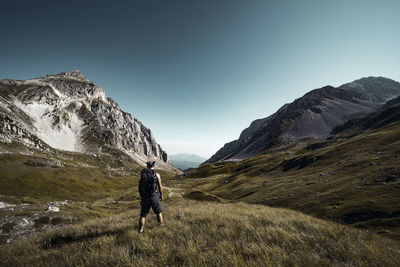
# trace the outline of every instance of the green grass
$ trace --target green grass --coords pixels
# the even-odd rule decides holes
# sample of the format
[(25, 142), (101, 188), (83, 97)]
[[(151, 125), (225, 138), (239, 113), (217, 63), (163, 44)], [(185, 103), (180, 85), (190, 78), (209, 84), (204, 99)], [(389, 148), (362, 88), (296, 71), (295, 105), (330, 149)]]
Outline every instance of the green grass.
[[(31, 155), (14, 154), (0, 154), (0, 201), (17, 204), (30, 203), (29, 209), (2, 210), (0, 216), (29, 217), (37, 222), (38, 234), (25, 240), (19, 240), (0, 246), (0, 266), (13, 266), (129, 265), (162, 266), (340, 266), (399, 266), (400, 252), (400, 197), (400, 124), (393, 124), (377, 131), (369, 132), (351, 138), (335, 137), (319, 148), (307, 149), (311, 141), (306, 140), (285, 148), (276, 148), (256, 157), (239, 162), (226, 162), (204, 165), (183, 176), (174, 177), (173, 173), (160, 170), (165, 188), (164, 212), (166, 224), (161, 228), (157, 227), (153, 215), (149, 218), (144, 235), (138, 236), (136, 227), (139, 213), (139, 196), (137, 190), (140, 166), (109, 156), (98, 157), (76, 153), (46, 153), (30, 150)], [(60, 207), (60, 214), (46, 214), (44, 202), (68, 199), (68, 204)], [(1, 226), (4, 244), (15, 226), (8, 222)], [(20, 151), (16, 144), (9, 144), (7, 151)], [(51, 224), (58, 229), (47, 232), (39, 231), (44, 226), (43, 231)], [(380, 235), (375, 233), (384, 229), (390, 232)], [(337, 224), (331, 221), (350, 224), (354, 227)], [(290, 208), (296, 212), (268, 206)]]
[[(43, 152), (23, 147), (16, 143), (2, 144), (0, 146), (7, 146), (5, 150), (15, 153), (0, 154), (0, 201), (17, 206), (9, 208), (0, 209), (0, 238), (0, 244), (36, 234), (51, 229), (95, 218), (104, 218), (130, 209), (133, 202), (137, 202), (140, 197), (137, 189), (140, 175), (140, 171), (143, 167), (132, 161), (126, 161), (107, 155), (97, 156), (68, 152)], [(53, 201), (59, 201), (64, 203), (59, 207), (61, 211), (53, 213), (46, 211)], [(158, 170), (164, 181), (175, 174), (167, 171)], [(29, 226), (25, 227), (20, 225), (23, 220), (30, 222)], [(25, 150), (24, 155), (16, 152)], [(63, 200), (68, 200), (67, 204)]]
[[(239, 162), (226, 162), (204, 165), (187, 174), (182, 185), (186, 190), (186, 194), (191, 195), (191, 191), (201, 191), (225, 201), (254, 203), (297, 210), (316, 217), (340, 222), (375, 231), (386, 229), (391, 231), (386, 235), (400, 240), (400, 123), (395, 123), (379, 130), (362, 134), (351, 138), (343, 138), (339, 137), (327, 140), (327, 145), (314, 150), (305, 149), (310, 142), (298, 143), (290, 147), (268, 151), (263, 155)], [(398, 177), (391, 180), (387, 178), (391, 175)], [(197, 195), (195, 199), (201, 199), (201, 195)]]
[(0, 167), (2, 171), (0, 175), (0, 180), (1, 194), (39, 199), (46, 201), (67, 199), (77, 201), (90, 200), (94, 200), (98, 198), (103, 198), (114, 195), (121, 191), (130, 187), (137, 186), (137, 177), (139, 168), (123, 173), (94, 166), (64, 166), (60, 167), (52, 165), (51, 159), (40, 157), (11, 154), (0, 155)]
[[(33, 199), (44, 201), (64, 200), (66, 199), (74, 201), (93, 201), (110, 197), (115, 197), (123, 195), (128, 191), (133, 189), (137, 189), (141, 169), (144, 167), (128, 159), (126, 160), (104, 154), (100, 156), (69, 152), (43, 152), (33, 149), (28, 149), (16, 143), (10, 144), (1, 144), (0, 149), (5, 146), (4, 150), (13, 152), (14, 153), (0, 154), (0, 195), (19, 197), (20, 198), (27, 197)], [(162, 176), (164, 181), (175, 175), (172, 171), (157, 170)], [(17, 152), (26, 150), (24, 154)]]
[(0, 264), (6, 266), (106, 266), (260, 266), (398, 266), (400, 262), (400, 246), (398, 242), (374, 234), (318, 219), (293, 211), (243, 203), (227, 204), (181, 200), (164, 201), (165, 227), (157, 227), (153, 215), (149, 216), (144, 235), (137, 234), (138, 208), (106, 218), (92, 220), (39, 235), (30, 239), (17, 241), (0, 247)]

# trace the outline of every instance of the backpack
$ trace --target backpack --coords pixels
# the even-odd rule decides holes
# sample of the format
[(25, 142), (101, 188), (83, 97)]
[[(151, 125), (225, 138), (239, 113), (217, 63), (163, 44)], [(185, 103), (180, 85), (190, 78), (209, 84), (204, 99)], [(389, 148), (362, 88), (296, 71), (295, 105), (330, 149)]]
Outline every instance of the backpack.
[(141, 197), (144, 198), (148, 198), (150, 197), (157, 192), (157, 177), (155, 171), (150, 169), (143, 169), (141, 172), (141, 176), (139, 184), (139, 192)]

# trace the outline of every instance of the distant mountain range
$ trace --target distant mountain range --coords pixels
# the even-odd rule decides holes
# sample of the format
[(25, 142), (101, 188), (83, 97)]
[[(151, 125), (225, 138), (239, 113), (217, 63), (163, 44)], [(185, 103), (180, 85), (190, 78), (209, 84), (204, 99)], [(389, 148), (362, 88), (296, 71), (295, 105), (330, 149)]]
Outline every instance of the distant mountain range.
[(83, 74), (76, 70), (28, 80), (12, 80), (6, 79), (0, 80), (0, 143), (7, 144), (17, 143), (30, 149), (34, 149), (44, 152), (51, 152), (64, 151), (87, 154), (96, 156), (109, 155), (115, 160), (120, 162), (130, 160), (142, 165), (149, 160), (156, 160), (159, 168), (174, 170), (173, 166), (169, 162), (167, 154), (155, 140), (150, 129), (146, 128), (141, 122), (130, 114), (122, 110), (116, 102), (106, 96), (103, 90), (88, 79)]
[(327, 86), (313, 90), (289, 104), (286, 104), (271, 116), (253, 121), (248, 128), (243, 131), (238, 139), (226, 144), (204, 163), (209, 163), (228, 160), (237, 160), (246, 159), (256, 155), (274, 146), (283, 146), (307, 137), (319, 139), (326, 138), (334, 128), (353, 118), (379, 110), (388, 101), (400, 96), (400, 83), (390, 79), (382, 77), (367, 77), (343, 85), (336, 88), (331, 86)]
[(170, 162), (177, 168), (181, 170), (185, 170), (198, 167), (200, 164), (207, 160), (206, 158), (201, 157), (197, 155), (192, 154), (180, 153), (182, 154), (169, 155)]

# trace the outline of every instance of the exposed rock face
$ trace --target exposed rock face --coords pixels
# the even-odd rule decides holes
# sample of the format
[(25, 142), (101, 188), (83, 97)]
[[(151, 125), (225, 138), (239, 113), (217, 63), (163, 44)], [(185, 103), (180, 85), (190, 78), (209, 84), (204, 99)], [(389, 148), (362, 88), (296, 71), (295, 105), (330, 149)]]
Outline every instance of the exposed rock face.
[(173, 168), (169, 162), (167, 154), (155, 140), (150, 130), (134, 117), (120, 109), (119, 105), (110, 98), (107, 98), (103, 90), (88, 79), (78, 71), (71, 71), (24, 81), (16, 80), (0, 80), (0, 142), (18, 142), (43, 150), (55, 149), (86, 153), (107, 153), (111, 150), (120, 152), (142, 164), (148, 160), (156, 160), (165, 168)]
[(400, 97), (391, 100), (381, 107), (376, 111), (366, 114), (362, 114), (362, 116), (351, 119), (340, 125), (334, 128), (332, 131), (333, 134), (346, 135), (354, 135), (359, 134), (365, 130), (370, 129), (377, 129), (398, 121), (400, 121)]
[(369, 77), (360, 79), (350, 83), (345, 84), (337, 88), (330, 86), (326, 86), (322, 88), (313, 90), (289, 104), (285, 105), (272, 115), (266, 118), (257, 120), (251, 123), (249, 127), (243, 131), (238, 139), (226, 144), (205, 163), (210, 163), (223, 160), (245, 159), (255, 155), (271, 147), (276, 144), (283, 144), (293, 142), (305, 137), (324, 138), (328, 136), (333, 128), (358, 115), (368, 113), (376, 110), (380, 107), (387, 101), (400, 95), (400, 83), (383, 77)]

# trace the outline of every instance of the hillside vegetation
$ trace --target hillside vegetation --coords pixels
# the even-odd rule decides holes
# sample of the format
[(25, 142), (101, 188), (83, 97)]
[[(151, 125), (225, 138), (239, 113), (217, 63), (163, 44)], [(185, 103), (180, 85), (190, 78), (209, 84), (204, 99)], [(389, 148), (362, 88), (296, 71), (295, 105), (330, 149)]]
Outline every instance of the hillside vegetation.
[(277, 146), (247, 160), (222, 162), (204, 165), (180, 177), (171, 172), (160, 171), (165, 187), (164, 215), (165, 225), (158, 228), (154, 217), (150, 216), (143, 235), (137, 234), (137, 222), (139, 215), (139, 197), (137, 189), (140, 166), (109, 155), (99, 156), (69, 152), (45, 153), (34, 150), (22, 150), (14, 143), (1, 145), (6, 147), (0, 158), (0, 266), (127, 266), (377, 266), (400, 266), (400, 122), (390, 122), (379, 128), (360, 129), (356, 120), (344, 132), (339, 130), (335, 136), (325, 140), (304, 139), (296, 143)]
[(66, 227), (25, 240), (18, 241), (0, 247), (0, 265), (5, 266), (124, 266), (128, 265), (139, 266), (323, 266), (331, 265), (340, 266), (400, 266), (400, 246), (398, 242), (370, 233), (318, 219), (293, 211), (243, 203), (227, 204), (181, 200), (176, 198), (164, 203), (165, 226), (161, 227), (157, 226), (154, 217), (149, 217), (144, 234), (138, 234), (136, 225), (139, 213), (139, 209), (133, 209), (127, 212), (101, 219), (97, 219)]
[(303, 212), (320, 218), (332, 220), (362, 228), (367, 228), (377, 232), (382, 232), (393, 238), (400, 239), (400, 122), (395, 122), (382, 128), (366, 131), (361, 134), (353, 136), (336, 136), (324, 141), (304, 140), (293, 145), (269, 150), (262, 155), (238, 162), (222, 162), (204, 165), (190, 172), (186, 176), (176, 180), (186, 189), (186, 195), (194, 199), (208, 199), (212, 198), (228, 202), (244, 202), (261, 204), (278, 207), (284, 207)]
[[(46, 231), (67, 224), (72, 224), (92, 218), (99, 218), (119, 213), (128, 209), (134, 201), (140, 199), (137, 189), (140, 171), (143, 166), (131, 161), (125, 161), (106, 155), (98, 156), (68, 152), (52, 152), (44, 153), (38, 150), (22, 148), (17, 144), (0, 144), (0, 151), (12, 151), (0, 154), (0, 245), (23, 237), (35, 235), (39, 232)], [(158, 170), (166, 180), (175, 173)]]
[[(127, 158), (119, 158), (113, 155), (101, 154), (103, 155), (86, 154), (63, 151), (59, 151), (43, 152), (36, 149), (29, 149), (17, 143), (10, 144), (0, 144), (0, 151), (8, 151), (0, 154), (0, 195), (13, 196), (18, 198), (27, 197), (45, 201), (69, 200), (80, 201), (92, 201), (101, 198), (112, 196), (132, 187), (137, 187), (141, 169), (145, 167)], [(176, 175), (173, 171), (158, 170), (165, 178)]]

